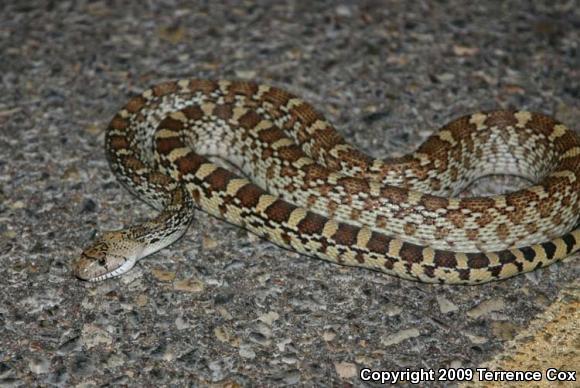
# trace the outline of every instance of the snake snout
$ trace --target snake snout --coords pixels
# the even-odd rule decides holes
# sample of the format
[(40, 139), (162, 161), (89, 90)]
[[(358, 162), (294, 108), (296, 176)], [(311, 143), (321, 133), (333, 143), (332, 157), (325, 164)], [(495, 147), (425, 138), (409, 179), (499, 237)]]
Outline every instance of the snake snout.
[(92, 260), (82, 253), (80, 257), (73, 261), (72, 267), (72, 271), (74, 276), (82, 280), (90, 280), (92, 277), (92, 273), (91, 269), (92, 265)]
[(95, 249), (94, 245), (81, 253), (79, 257), (72, 262), (72, 269), (73, 273), (77, 278), (90, 281), (100, 277), (111, 271), (111, 267), (113, 269), (117, 268), (120, 264), (116, 263), (113, 257), (113, 260), (100, 249)]
[(142, 250), (139, 244), (132, 241), (128, 241), (124, 239), (124, 235), (118, 232), (107, 232), (100, 238), (82, 252), (80, 256), (72, 262), (72, 272), (77, 278), (93, 282), (100, 281), (121, 275), (133, 267), (140, 257), (139, 255)]
[(111, 276), (106, 276), (124, 264), (123, 258), (117, 255), (111, 254), (109, 244), (101, 238), (83, 251), (79, 257), (73, 261), (72, 266), (73, 274), (80, 279), (90, 281), (101, 280)]

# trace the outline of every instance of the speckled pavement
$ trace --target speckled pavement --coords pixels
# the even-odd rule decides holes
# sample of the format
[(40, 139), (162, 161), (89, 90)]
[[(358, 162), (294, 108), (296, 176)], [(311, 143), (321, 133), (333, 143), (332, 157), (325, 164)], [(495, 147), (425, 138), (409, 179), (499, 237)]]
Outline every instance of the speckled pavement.
[[(406, 281), (360, 269), (345, 268), (286, 251), (200, 212), (186, 236), (174, 245), (142, 261), (125, 277), (93, 285), (72, 278), (69, 263), (98, 231), (114, 229), (149, 218), (154, 212), (123, 189), (109, 170), (103, 151), (104, 127), (129, 96), (163, 80), (192, 77), (260, 80), (290, 90), (316, 106), (351, 142), (376, 157), (399, 156), (414, 149), (434, 129), (459, 116), (481, 110), (519, 108), (548, 113), (580, 131), (580, 8), (577, 2), (509, 1), (464, 2), (390, 1), (326, 1), (194, 2), (173, 0), (144, 2), (3, 0), (0, 4), (0, 369), (0, 386), (333, 386), (374, 386), (358, 378), (360, 369), (396, 372), (494, 365), (502, 356), (529, 327), (547, 331), (533, 322), (548, 316), (546, 326), (558, 331), (567, 321), (547, 312), (576, 313), (578, 296), (562, 290), (578, 289), (579, 267), (577, 258), (507, 281), (474, 287), (433, 286)], [(579, 367), (549, 358), (538, 360), (540, 369)], [(572, 325), (572, 348), (578, 344), (578, 328)], [(427, 382), (424, 386), (453, 386), (454, 382)], [(553, 346), (548, 332), (538, 344)], [(568, 307), (559, 310), (553, 305), (557, 300)]]

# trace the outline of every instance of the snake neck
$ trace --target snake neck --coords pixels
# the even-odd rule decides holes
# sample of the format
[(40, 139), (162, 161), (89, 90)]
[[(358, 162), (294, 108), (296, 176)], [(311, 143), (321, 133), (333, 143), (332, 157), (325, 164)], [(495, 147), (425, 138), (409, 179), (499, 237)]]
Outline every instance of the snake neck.
[(169, 199), (165, 208), (152, 220), (118, 231), (106, 232), (92, 244), (84, 250), (80, 257), (73, 263), (73, 273), (79, 278), (90, 281), (99, 281), (122, 275), (133, 267), (137, 261), (171, 244), (180, 238), (186, 231), (194, 216), (194, 208), (189, 197), (182, 188), (178, 188), (166, 194)]

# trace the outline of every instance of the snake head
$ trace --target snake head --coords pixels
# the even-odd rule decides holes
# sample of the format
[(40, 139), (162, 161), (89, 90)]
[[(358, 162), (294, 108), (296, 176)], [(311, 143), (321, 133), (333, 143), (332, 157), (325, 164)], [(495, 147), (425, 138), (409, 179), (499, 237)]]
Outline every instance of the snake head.
[(126, 272), (132, 268), (140, 257), (141, 249), (139, 244), (131, 239), (122, 231), (106, 232), (85, 249), (78, 258), (73, 261), (72, 267), (74, 275), (80, 279), (95, 282), (118, 276)]

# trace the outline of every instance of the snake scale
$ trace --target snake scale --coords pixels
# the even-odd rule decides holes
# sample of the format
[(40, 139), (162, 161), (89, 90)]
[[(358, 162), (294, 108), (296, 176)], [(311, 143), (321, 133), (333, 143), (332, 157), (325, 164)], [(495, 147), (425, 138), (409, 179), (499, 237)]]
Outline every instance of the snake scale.
[[(136, 261), (174, 242), (183, 235), (193, 218), (196, 208), (250, 231), (285, 248), (340, 264), (362, 267), (421, 282), (459, 284), (477, 284), (506, 278), (545, 266), (580, 250), (580, 141), (578, 135), (550, 117), (538, 113), (498, 111), (474, 114), (454, 120), (429, 137), (413, 154), (384, 160), (372, 159), (346, 143), (325, 118), (304, 101), (280, 88), (240, 81), (181, 80), (159, 84), (133, 98), (113, 118), (106, 132), (106, 151), (112, 170), (130, 191), (160, 211), (154, 219), (122, 230), (102, 233), (72, 264), (76, 277), (94, 282), (123, 274), (134, 266)], [(490, 174), (521, 175), (534, 183), (529, 187), (502, 195), (483, 197), (457, 197), (460, 192), (475, 180)], [(212, 162), (214, 156), (238, 168), (235, 173)]]

